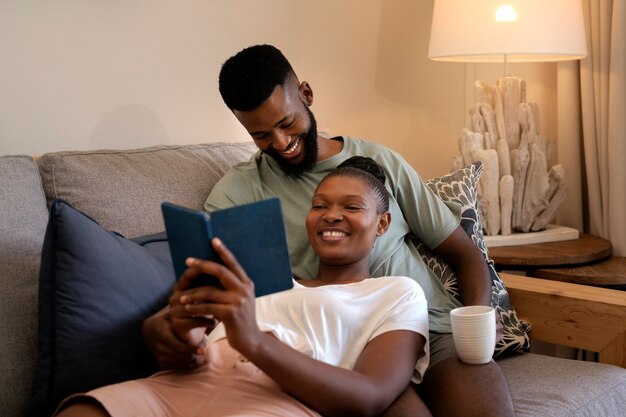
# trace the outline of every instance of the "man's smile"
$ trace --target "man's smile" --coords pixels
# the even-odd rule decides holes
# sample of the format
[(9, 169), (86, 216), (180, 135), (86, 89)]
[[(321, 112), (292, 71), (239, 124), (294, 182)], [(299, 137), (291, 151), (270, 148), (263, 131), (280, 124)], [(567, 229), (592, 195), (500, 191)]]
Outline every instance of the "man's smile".
[(301, 139), (299, 137), (292, 145), (285, 150), (280, 152), (281, 155), (288, 157), (293, 154), (296, 151)]

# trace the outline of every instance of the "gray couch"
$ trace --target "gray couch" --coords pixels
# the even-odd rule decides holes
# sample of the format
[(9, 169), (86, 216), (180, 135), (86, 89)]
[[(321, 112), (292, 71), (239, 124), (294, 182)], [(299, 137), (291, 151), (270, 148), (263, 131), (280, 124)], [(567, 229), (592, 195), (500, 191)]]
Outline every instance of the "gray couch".
[[(96, 221), (103, 227), (131, 238), (163, 231), (159, 203), (164, 200), (200, 209), (209, 190), (230, 166), (249, 157), (256, 147), (251, 143), (213, 143), (187, 146), (161, 146), (132, 150), (49, 153), (35, 160), (27, 156), (0, 156), (0, 279), (2, 290), (0, 309), (0, 409), (3, 416), (22, 416), (27, 414), (37, 360), (39, 262), (49, 213), (48, 208), (53, 198), (61, 198)], [(532, 324), (531, 338), (597, 352), (600, 361), (607, 364), (560, 359), (531, 353), (519, 353), (498, 359), (510, 385), (518, 416), (590, 416), (626, 416), (626, 359), (625, 343), (626, 325), (626, 293), (502, 274), (519, 316)]]

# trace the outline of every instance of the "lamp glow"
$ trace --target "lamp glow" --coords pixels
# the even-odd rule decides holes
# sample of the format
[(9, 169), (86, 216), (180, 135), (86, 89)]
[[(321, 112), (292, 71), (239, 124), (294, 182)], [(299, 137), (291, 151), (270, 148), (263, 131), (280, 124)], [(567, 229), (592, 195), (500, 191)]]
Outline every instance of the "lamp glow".
[(512, 22), (517, 20), (517, 13), (515, 9), (511, 6), (506, 4), (498, 7), (495, 14), (495, 18), (496, 22)]

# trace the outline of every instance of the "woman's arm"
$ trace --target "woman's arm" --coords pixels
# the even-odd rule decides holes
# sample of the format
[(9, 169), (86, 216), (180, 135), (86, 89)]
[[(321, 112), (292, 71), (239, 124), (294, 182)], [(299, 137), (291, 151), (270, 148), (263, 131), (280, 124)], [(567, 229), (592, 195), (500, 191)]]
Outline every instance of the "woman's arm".
[(202, 350), (196, 345), (188, 341), (184, 341), (177, 336), (173, 329), (169, 304), (163, 309), (144, 320), (142, 327), (142, 336), (145, 344), (152, 353), (161, 369), (167, 370), (176, 369), (189, 369), (203, 362)]
[(184, 308), (188, 314), (202, 316), (213, 315), (222, 321), (225, 327), (229, 344), (273, 379), (287, 391), (310, 407), (327, 416), (364, 415), (377, 415), (383, 412), (408, 385), (419, 356), (424, 350), (425, 338), (417, 333), (403, 330), (390, 331), (377, 336), (369, 342), (356, 361), (354, 370), (348, 370), (324, 363), (299, 352), (284, 344), (269, 333), (261, 332), (256, 322), (254, 296), (254, 285), (229, 251), (218, 240), (213, 246), (222, 257), (225, 265), (199, 260), (188, 260), (188, 269), (181, 278), (182, 284), (200, 274), (207, 273), (219, 278), (224, 288), (207, 287), (195, 288), (181, 296), (180, 305), (171, 309)]
[(269, 333), (263, 333), (263, 340), (254, 348), (241, 353), (296, 398), (326, 416), (371, 416), (380, 415), (406, 388), (411, 378), (419, 353), (424, 351), (425, 337), (410, 331), (398, 330), (381, 334), (369, 342), (359, 357), (352, 371), (324, 363), (298, 352), (276, 339)]

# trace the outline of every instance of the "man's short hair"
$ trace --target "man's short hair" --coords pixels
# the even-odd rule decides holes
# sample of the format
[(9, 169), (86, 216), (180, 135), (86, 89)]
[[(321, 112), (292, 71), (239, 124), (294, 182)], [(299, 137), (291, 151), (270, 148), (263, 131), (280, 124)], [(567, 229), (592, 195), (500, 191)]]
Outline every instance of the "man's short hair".
[(219, 77), (219, 90), (225, 103), (231, 110), (250, 111), (260, 106), (273, 92), (276, 87), (284, 84), (288, 77), (294, 72), (289, 62), (279, 49), (271, 45), (264, 44), (245, 48), (227, 60), (222, 66)]

